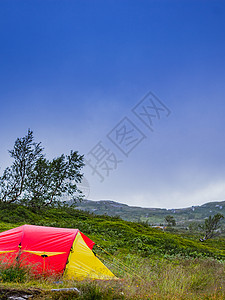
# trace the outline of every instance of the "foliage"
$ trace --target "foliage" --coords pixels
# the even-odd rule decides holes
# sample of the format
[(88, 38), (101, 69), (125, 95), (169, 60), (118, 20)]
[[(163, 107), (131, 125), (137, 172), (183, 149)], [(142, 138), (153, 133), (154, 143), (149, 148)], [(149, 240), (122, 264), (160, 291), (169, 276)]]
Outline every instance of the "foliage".
[(167, 226), (176, 226), (176, 222), (173, 216), (169, 215), (168, 214), (165, 218), (165, 220), (167, 224)]
[(31, 174), (38, 160), (43, 157), (43, 149), (40, 144), (33, 141), (33, 132), (29, 130), (26, 136), (22, 138), (18, 138), (15, 142), (13, 150), (10, 150), (9, 153), (12, 159), (13, 159), (13, 163), (11, 167), (6, 168), (3, 175), (0, 179), (0, 198), (1, 202), (6, 202), (11, 203), (16, 201), (20, 199), (24, 192), (26, 184), (29, 179), (29, 174)]
[[(142, 222), (159, 226), (165, 224), (165, 216), (170, 215), (174, 216), (176, 223), (176, 227), (172, 227), (174, 231), (178, 229), (179, 231), (182, 229), (187, 233), (189, 227), (191, 235), (193, 231), (200, 234), (200, 228), (197, 226), (200, 224), (210, 215), (214, 215), (218, 213), (225, 215), (225, 201), (214, 202), (210, 202), (199, 206), (194, 206), (186, 208), (178, 209), (174, 209), (166, 210), (168, 209), (150, 208), (134, 207), (124, 204), (113, 201), (109, 201), (103, 200), (99, 201), (83, 200), (76, 205), (78, 209), (91, 212), (94, 211), (95, 214), (102, 215), (106, 214), (110, 216), (116, 216), (121, 218), (127, 221), (138, 222)], [(225, 219), (221, 220), (222, 228), (225, 228)], [(196, 229), (189, 225), (194, 222), (197, 224)], [(225, 235), (225, 231), (222, 230), (222, 235)]]
[(83, 160), (83, 156), (79, 155), (77, 151), (71, 151), (69, 155), (62, 155), (50, 161), (44, 157), (43, 150), (41, 143), (34, 142), (33, 132), (29, 130), (26, 136), (16, 140), (13, 150), (8, 151), (13, 161), (12, 167), (7, 167), (0, 179), (0, 201), (3, 203), (9, 203), (19, 202), (36, 209), (41, 207), (50, 205), (55, 203), (59, 197), (66, 195), (78, 197), (76, 193), (81, 194), (76, 185), (82, 180), (81, 168), (84, 166)]
[(193, 221), (189, 223), (189, 229), (191, 233), (198, 232), (199, 230), (199, 226), (200, 224), (196, 222), (193, 222)]
[(56, 203), (56, 199), (64, 195), (68, 195), (72, 198), (74, 194), (77, 190), (77, 183), (81, 181), (82, 177), (80, 170), (84, 164), (83, 163), (83, 157), (76, 152), (71, 151), (70, 155), (63, 155), (50, 161), (46, 160), (45, 158), (41, 158), (38, 160), (32, 173), (29, 177), (29, 182), (27, 183), (27, 187), (25, 195), (23, 202), (27, 204), (32, 207), (36, 207), (40, 208), (43, 206), (47, 206)]
[[(154, 256), (161, 257), (167, 256), (171, 257), (179, 255), (185, 257), (212, 257), (225, 260), (224, 239), (215, 239), (214, 243), (207, 241), (203, 244), (198, 241), (198, 237), (191, 236), (185, 238), (181, 235), (168, 232), (164, 232), (159, 229), (155, 229), (140, 223), (130, 222), (119, 219), (116, 217), (102, 216), (98, 216), (68, 207), (50, 208), (46, 207), (41, 213), (37, 212), (33, 212), (30, 208), (20, 205), (11, 203), (11, 205), (0, 205), (0, 229), (1, 231), (27, 223), (37, 225), (60, 227), (79, 228), (83, 233), (87, 235), (108, 252), (112, 255), (116, 253), (135, 253), (144, 257), (150, 257)], [(95, 252), (100, 255), (105, 254), (95, 245)]]
[[(41, 278), (35, 279), (28, 274), (20, 279), (13, 270), (8, 270), (4, 285), (9, 285), (15, 288), (16, 282), (24, 282), (23, 286), (30, 291), (30, 287), (38, 287), (41, 293), (36, 299), (155, 299), (213, 299), (224, 299), (225, 293), (224, 279), (225, 263), (224, 239), (218, 238), (213, 241), (208, 240), (202, 245), (194, 235), (190, 238), (185, 238), (178, 234), (174, 234), (155, 229), (145, 224), (124, 221), (116, 217), (98, 216), (68, 207), (47, 208), (40, 213), (32, 212), (30, 208), (12, 203), (8, 205), (0, 204), (0, 232), (26, 223), (39, 225), (78, 228), (95, 242), (94, 251), (99, 258), (105, 263), (120, 280), (112, 281), (88, 281), (79, 282), (59, 280), (54, 278)], [(51, 289), (69, 288), (74, 287), (79, 289), (80, 293), (69, 291), (52, 292)]]
[(220, 228), (220, 224), (219, 223), (221, 219), (224, 219), (224, 216), (221, 214), (219, 213), (213, 216), (209, 216), (206, 220), (205, 218), (205, 222), (203, 226), (203, 230), (205, 231), (205, 235), (204, 236), (200, 241), (204, 241), (208, 239), (210, 239), (218, 235), (219, 234), (218, 229)]

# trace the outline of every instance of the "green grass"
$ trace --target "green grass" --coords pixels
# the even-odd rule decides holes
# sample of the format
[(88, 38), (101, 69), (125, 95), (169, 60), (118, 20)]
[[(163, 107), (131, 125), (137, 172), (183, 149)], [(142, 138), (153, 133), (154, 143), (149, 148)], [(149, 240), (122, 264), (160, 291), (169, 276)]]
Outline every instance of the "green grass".
[[(198, 236), (182, 234), (180, 233), (164, 232), (159, 229), (154, 229), (143, 223), (135, 223), (122, 220), (116, 217), (102, 216), (98, 216), (70, 208), (53, 208), (34, 213), (26, 207), (15, 205), (2, 207), (0, 211), (0, 232), (26, 223), (30, 224), (48, 226), (61, 227), (78, 228), (106, 250), (112, 254), (119, 252), (127, 254), (132, 253), (138, 254), (145, 257), (158, 256), (173, 256), (178, 255), (186, 257), (210, 257), (218, 259), (225, 259), (224, 238), (219, 238), (207, 241), (203, 243), (199, 242)], [(95, 247), (97, 252), (100, 250)]]
[[(143, 223), (135, 223), (124, 221), (117, 217), (99, 216), (69, 208), (53, 208), (44, 210), (40, 212), (33, 212), (24, 206), (13, 205), (0, 208), (0, 231), (2, 231), (25, 224), (29, 224), (60, 227), (78, 228), (95, 242), (94, 251), (104, 262), (120, 279), (115, 281), (88, 281), (76, 282), (64, 281), (58, 284), (54, 283), (56, 278), (34, 278), (27, 272), (16, 269), (0, 266), (0, 300), (1, 298), (1, 288), (19, 289), (23, 291), (30, 289), (36, 289), (34, 299), (224, 299), (225, 295), (225, 267), (225, 240), (221, 238), (210, 240), (203, 243), (199, 242), (198, 236), (177, 232), (164, 232), (158, 229), (154, 229)], [(51, 288), (64, 288), (76, 286), (82, 292), (51, 292)], [(37, 288), (41, 289), (38, 293)]]
[(28, 271), (26, 268), (16, 265), (17, 266), (8, 265), (10, 266), (6, 265), (5, 266), (1, 266), (0, 279), (0, 281), (4, 283), (7, 282), (25, 282), (28, 276)]

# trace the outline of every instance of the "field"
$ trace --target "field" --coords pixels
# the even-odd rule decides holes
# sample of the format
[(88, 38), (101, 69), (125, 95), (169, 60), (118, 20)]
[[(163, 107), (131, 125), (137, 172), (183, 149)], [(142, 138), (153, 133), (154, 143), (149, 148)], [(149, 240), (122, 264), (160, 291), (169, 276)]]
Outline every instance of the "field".
[[(125, 221), (117, 217), (98, 216), (82, 211), (69, 208), (53, 208), (44, 210), (40, 212), (35, 212), (23, 206), (13, 205), (0, 208), (0, 231), (5, 230), (25, 224), (29, 224), (60, 227), (78, 228), (96, 243), (93, 250), (96, 254), (114, 273), (119, 279), (112, 281), (89, 281), (75, 282), (65, 281), (61, 278), (34, 278), (27, 269), (6, 269), (1, 265), (0, 281), (1, 281), (0, 299), (8, 299), (9, 295), (33, 295), (33, 299), (225, 299), (225, 238), (218, 238), (201, 243), (198, 235), (188, 232), (161, 231), (160, 229), (154, 229), (145, 223), (138, 223)], [(71, 290), (51, 291), (53, 289), (70, 289), (76, 287), (79, 292)]]

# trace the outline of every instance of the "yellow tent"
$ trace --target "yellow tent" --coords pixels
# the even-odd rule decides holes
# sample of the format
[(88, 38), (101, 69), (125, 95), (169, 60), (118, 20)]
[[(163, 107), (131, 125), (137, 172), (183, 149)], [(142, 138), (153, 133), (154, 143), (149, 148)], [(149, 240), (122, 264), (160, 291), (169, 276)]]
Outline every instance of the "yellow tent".
[(82, 279), (86, 278), (95, 279), (111, 279), (115, 278), (115, 275), (96, 257), (92, 251), (87, 245), (83, 239), (79, 231), (73, 243), (73, 249), (70, 254), (64, 276), (69, 279)]

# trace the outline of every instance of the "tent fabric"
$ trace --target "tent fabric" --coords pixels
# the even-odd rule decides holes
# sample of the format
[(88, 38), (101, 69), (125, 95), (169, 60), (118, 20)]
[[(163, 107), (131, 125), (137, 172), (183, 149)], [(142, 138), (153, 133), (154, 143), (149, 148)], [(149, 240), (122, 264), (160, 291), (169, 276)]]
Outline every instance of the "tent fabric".
[[(21, 265), (28, 265), (35, 269), (36, 274), (47, 270), (53, 274), (62, 273), (64, 271), (69, 253), (76, 235), (79, 230), (77, 229), (70, 229), (47, 227), (28, 225), (24, 225), (2, 233), (0, 233), (0, 251), (15, 251), (4, 256), (4, 262), (11, 262), (17, 258), (20, 261)], [(60, 254), (55, 253), (55, 256), (48, 256), (48, 252), (60, 252)], [(42, 256), (34, 252), (42, 251)], [(47, 257), (43, 257), (43, 255), (47, 255)]]
[(80, 232), (78, 232), (73, 244), (73, 249), (70, 255), (69, 263), (68, 263), (65, 274), (66, 278), (72, 279), (76, 279), (78, 280), (86, 278), (95, 279), (111, 279), (115, 277), (111, 271), (107, 268), (105, 266), (94, 254), (87, 245), (84, 240)]
[(102, 279), (109, 278), (111, 279), (116, 277), (94, 256), (92, 249), (95, 243), (77, 229), (60, 228), (29, 225), (24, 225), (19, 227), (0, 233), (0, 260), (4, 263), (10, 264), (18, 262), (22, 265), (27, 265), (31, 267), (33, 272), (37, 274), (41, 274), (45, 273), (50, 274), (63, 274), (65, 270), (68, 278), (80, 279), (86, 277)]

